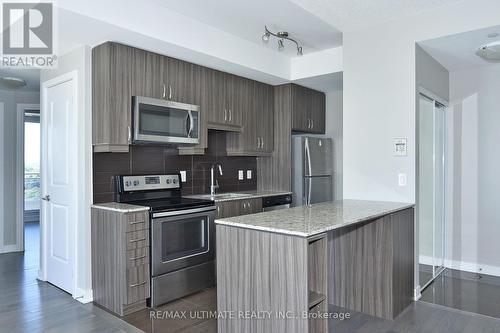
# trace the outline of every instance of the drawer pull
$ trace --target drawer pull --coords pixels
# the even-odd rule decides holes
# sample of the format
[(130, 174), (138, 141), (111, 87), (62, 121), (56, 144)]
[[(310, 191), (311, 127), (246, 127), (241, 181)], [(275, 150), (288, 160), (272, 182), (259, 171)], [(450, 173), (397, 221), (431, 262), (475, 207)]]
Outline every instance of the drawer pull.
[(144, 256), (134, 257), (129, 258), (129, 260), (130, 260), (132, 261), (141, 259), (146, 258), (146, 255), (142, 255)]
[(130, 242), (131, 243), (133, 243), (141, 241), (145, 241), (146, 239), (146, 237), (142, 237), (144, 238), (135, 239), (131, 239)]
[(147, 280), (141, 283), (133, 284), (130, 285), (131, 289), (132, 287), (136, 287), (146, 284), (148, 281)]
[(139, 223), (144, 223), (144, 221), (133, 221), (135, 222), (130, 222), (130, 225), (141, 224)]

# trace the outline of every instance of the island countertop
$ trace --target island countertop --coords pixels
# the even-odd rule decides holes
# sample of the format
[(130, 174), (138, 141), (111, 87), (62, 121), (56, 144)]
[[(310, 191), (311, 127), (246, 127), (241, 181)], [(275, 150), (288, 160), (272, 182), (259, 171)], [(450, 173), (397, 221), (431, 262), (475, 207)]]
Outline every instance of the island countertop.
[(413, 207), (414, 204), (409, 203), (374, 201), (356, 200), (339, 200), (337, 201), (329, 202), (280, 210), (216, 220), (216, 224), (243, 228), (299, 236), (304, 237), (308, 237), (336, 229), (367, 221), (402, 210)]

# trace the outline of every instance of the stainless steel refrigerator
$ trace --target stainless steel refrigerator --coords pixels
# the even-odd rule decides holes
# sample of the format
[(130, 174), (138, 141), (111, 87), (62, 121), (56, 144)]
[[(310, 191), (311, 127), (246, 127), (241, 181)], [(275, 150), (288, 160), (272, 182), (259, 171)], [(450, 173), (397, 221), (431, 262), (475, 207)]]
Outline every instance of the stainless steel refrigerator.
[(333, 142), (331, 138), (326, 138), (307, 136), (294, 136), (292, 139), (292, 182), (293, 202), (295, 206), (308, 205), (333, 200)]

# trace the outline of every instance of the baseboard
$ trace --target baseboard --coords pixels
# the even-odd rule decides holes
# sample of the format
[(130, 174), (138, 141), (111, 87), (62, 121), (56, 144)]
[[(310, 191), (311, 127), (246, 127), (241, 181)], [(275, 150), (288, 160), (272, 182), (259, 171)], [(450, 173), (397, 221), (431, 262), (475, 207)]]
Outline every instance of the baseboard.
[[(444, 266), (447, 268), (468, 272), (474, 273), (478, 273), (495, 276), (500, 276), (500, 267), (496, 266), (486, 265), (478, 263), (473, 263), (469, 262), (449, 260), (447, 258), (444, 262)], [(429, 265), (433, 266), (433, 258), (431, 257), (421, 255), (419, 258), (419, 262), (423, 264)]]
[(93, 293), (92, 289), (85, 290), (81, 289), (77, 289), (73, 298), (83, 304), (89, 303), (93, 301)]
[(16, 252), (20, 252), (23, 250), (21, 249), (20, 249), (18, 244), (15, 244), (11, 245), (4, 245), (0, 250), (0, 254)]

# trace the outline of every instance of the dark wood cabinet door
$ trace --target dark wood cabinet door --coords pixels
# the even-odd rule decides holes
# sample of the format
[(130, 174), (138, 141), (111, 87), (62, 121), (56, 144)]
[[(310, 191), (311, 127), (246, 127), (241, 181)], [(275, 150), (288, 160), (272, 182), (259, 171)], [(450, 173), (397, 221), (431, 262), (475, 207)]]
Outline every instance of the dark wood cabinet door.
[(216, 205), (217, 210), (216, 211), (216, 215), (218, 219), (225, 218), (230, 218), (230, 217), (242, 215), (242, 205), (241, 200), (235, 200), (231, 201), (217, 202)]
[[(207, 95), (207, 108), (206, 112), (207, 118), (207, 123), (209, 128), (216, 128), (216, 125), (219, 124), (224, 123), (224, 113), (225, 95), (224, 91), (225, 87), (224, 75), (220, 72), (212, 69), (206, 68), (205, 87)], [(226, 114), (226, 120), (227, 118), (227, 112)]]
[(178, 102), (190, 104), (194, 104), (195, 94), (194, 68), (193, 64), (180, 60), (168, 57), (163, 57), (163, 76), (166, 87), (166, 99)]
[(132, 96), (141, 96), (155, 98), (162, 98), (163, 92), (163, 70), (162, 57), (157, 54), (138, 49), (134, 49), (134, 64), (132, 74), (133, 78), (132, 87)]
[(257, 116), (258, 128), (258, 135), (260, 139), (260, 146), (259, 150), (261, 153), (268, 154), (272, 153), (274, 148), (274, 125), (273, 88), (270, 86), (265, 84), (259, 83), (258, 88), (258, 96), (259, 106)]
[(303, 87), (293, 84), (292, 85), (292, 131), (306, 132), (309, 130), (309, 126), (310, 122), (308, 112), (308, 98), (307, 91)]
[(311, 132), (319, 134), (324, 134), (325, 132), (326, 118), (325, 120), (326, 114), (326, 105), (325, 93), (317, 91), (312, 91), (312, 98), (311, 117), (312, 121)]

